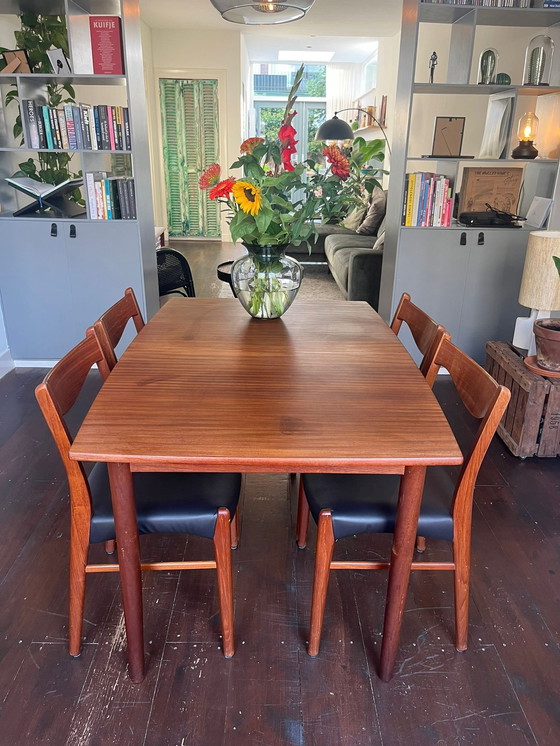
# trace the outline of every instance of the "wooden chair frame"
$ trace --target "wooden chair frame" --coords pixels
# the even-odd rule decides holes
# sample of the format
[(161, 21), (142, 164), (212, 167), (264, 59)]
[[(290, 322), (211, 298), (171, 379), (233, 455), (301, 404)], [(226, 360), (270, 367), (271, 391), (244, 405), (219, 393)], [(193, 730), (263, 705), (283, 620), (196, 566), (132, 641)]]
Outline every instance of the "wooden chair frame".
[[(453, 560), (446, 562), (411, 562), (411, 570), (450, 570), (454, 572), (456, 647), (459, 651), (467, 650), (472, 508), (475, 483), (483, 459), (509, 401), (510, 391), (496, 382), (485, 370), (445, 338), (433, 360), (436, 365), (445, 367), (451, 375), (461, 400), (471, 415), (481, 421), (472, 445), (464, 461), (455, 489), (452, 501), (453, 533)], [(389, 568), (390, 562), (332, 561), (335, 541), (331, 510), (325, 509), (319, 514), (308, 653), (312, 656), (318, 655), (330, 570), (344, 569), (359, 570), (377, 570)], [(302, 481), (300, 487), (300, 499), (306, 500)]]
[[(82, 464), (69, 458), (69, 450), (72, 443), (72, 438), (64, 420), (64, 415), (73, 407), (92, 365), (97, 364), (104, 379), (110, 372), (103, 351), (94, 331), (91, 327), (86, 333), (86, 337), (51, 369), (44, 380), (36, 389), (36, 397), (54, 439), (67, 475), (70, 494), (70, 515), (69, 620), (69, 652), (73, 657), (80, 654), (84, 604), (86, 575), (95, 572), (119, 572), (119, 564), (88, 564), (88, 557), (91, 511), (91, 494), (87, 478)], [(152, 562), (141, 564), (142, 570), (156, 570), (165, 571), (195, 569), (216, 569), (222, 628), (224, 657), (230, 657), (234, 655), (232, 566), (230, 548), (230, 515), (227, 509), (219, 508), (213, 540), (215, 560)]]

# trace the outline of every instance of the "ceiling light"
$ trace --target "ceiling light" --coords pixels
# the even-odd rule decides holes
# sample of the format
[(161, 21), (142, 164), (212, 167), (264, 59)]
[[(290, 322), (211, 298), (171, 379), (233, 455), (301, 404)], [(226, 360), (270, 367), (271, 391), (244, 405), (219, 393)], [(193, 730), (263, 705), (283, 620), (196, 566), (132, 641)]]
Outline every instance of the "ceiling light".
[(221, 14), (224, 19), (231, 22), (248, 25), (267, 25), (287, 23), (303, 18), (313, 4), (315, 0), (275, 0), (271, 2), (251, 2), (240, 0), (209, 0), (212, 4)]
[(327, 62), (331, 61), (335, 53), (326, 51), (292, 51), (282, 50), (278, 52), (278, 61), (285, 61), (310, 62)]

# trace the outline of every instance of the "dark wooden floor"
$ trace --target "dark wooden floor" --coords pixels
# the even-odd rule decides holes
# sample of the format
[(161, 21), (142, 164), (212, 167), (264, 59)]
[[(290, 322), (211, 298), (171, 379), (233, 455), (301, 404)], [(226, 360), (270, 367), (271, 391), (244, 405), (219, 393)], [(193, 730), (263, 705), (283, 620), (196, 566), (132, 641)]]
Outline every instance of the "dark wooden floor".
[[(66, 651), (68, 517), (66, 489), (62, 468), (32, 394), (44, 371), (19, 369), (0, 380), (0, 509), (4, 531), (0, 545), (1, 589), (0, 744), (67, 746), (145, 745), (154, 746), (389, 746), (522, 745), (555, 746), (560, 743), (560, 500), (559, 459), (515, 459), (497, 439), (481, 472), (474, 511), (473, 568), (469, 651), (459, 655), (454, 647), (451, 573), (416, 573), (409, 592), (395, 677), (385, 684), (377, 676), (386, 582), (384, 573), (332, 572), (320, 657), (311, 660), (306, 653), (314, 541), (313, 532), (308, 550), (298, 551), (294, 541), (295, 495), (289, 495), (288, 475), (249, 475), (243, 509), (241, 545), (234, 555), (237, 655), (225, 661), (220, 650), (216, 589), (212, 571), (144, 575), (147, 676), (142, 685), (131, 684), (126, 675), (126, 650), (117, 576), (88, 576), (82, 657), (71, 660)], [(212, 551), (210, 541), (145, 536), (145, 556), (156, 554), (196, 556)], [(361, 538), (338, 546), (342, 555), (380, 556), (387, 547), (387, 538)], [(465, 436), (472, 425), (462, 420), (447, 379), (435, 384), (446, 413)], [(446, 549), (434, 542), (428, 551), (440, 557)]]

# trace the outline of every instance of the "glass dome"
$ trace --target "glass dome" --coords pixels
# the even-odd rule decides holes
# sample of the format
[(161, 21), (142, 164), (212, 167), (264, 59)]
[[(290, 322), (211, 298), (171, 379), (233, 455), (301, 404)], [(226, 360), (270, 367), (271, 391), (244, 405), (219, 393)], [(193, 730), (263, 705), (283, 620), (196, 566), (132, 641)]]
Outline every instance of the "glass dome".
[(554, 42), (549, 36), (543, 35), (538, 35), (531, 40), (527, 48), (523, 76), (523, 85), (531, 85), (542, 86), (549, 85), (552, 66), (552, 59), (554, 48)]

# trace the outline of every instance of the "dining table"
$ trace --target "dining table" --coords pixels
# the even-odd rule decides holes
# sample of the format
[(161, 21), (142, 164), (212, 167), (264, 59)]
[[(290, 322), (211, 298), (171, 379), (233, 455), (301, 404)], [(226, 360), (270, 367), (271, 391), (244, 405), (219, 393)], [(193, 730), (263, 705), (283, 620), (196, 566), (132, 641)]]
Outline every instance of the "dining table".
[(280, 319), (253, 320), (235, 298), (176, 298), (167, 301), (128, 346), (90, 407), (69, 451), (73, 460), (108, 463), (112, 496), (130, 676), (135, 683), (144, 678), (144, 648), (140, 560), (132, 472), (149, 472), (388, 473), (401, 475), (397, 517), (390, 561), (379, 674), (386, 682), (393, 674), (411, 566), (426, 468), (433, 465), (458, 465), (463, 457), (441, 408), (407, 350), (376, 311), (365, 302), (331, 301), (296, 301)]

